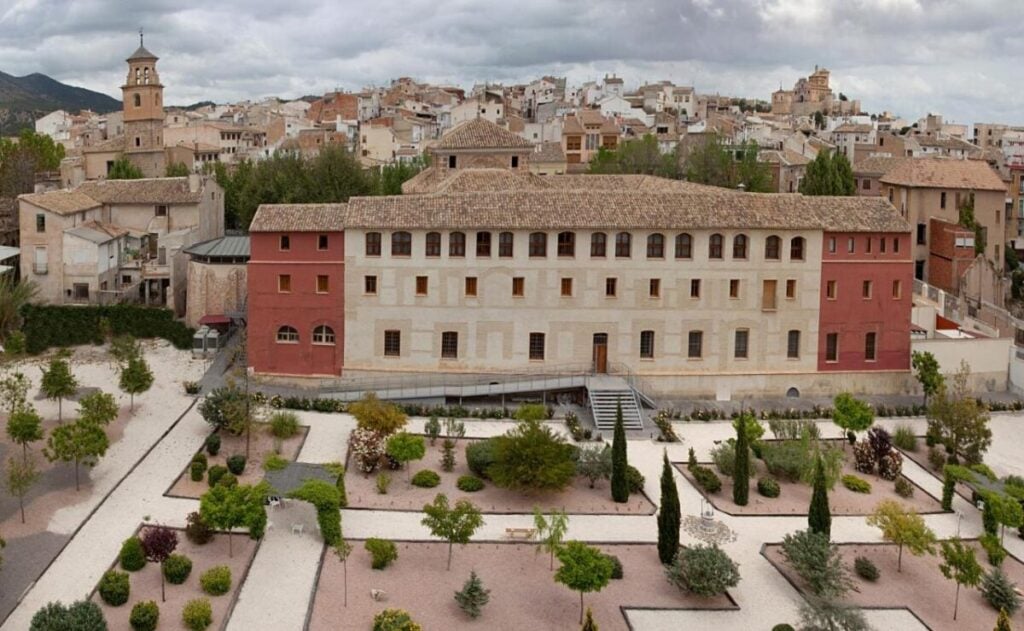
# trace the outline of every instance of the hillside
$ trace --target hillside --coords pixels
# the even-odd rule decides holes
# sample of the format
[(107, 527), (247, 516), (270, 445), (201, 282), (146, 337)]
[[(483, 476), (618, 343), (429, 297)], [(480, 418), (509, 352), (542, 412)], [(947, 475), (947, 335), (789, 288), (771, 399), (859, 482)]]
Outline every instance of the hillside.
[(0, 71), (0, 129), (3, 135), (15, 134), (21, 127), (31, 126), (35, 118), (57, 109), (64, 109), (74, 113), (85, 108), (101, 113), (115, 111), (121, 108), (121, 102), (104, 94), (78, 87), (70, 86), (59, 82), (45, 75), (37, 73), (18, 78)]

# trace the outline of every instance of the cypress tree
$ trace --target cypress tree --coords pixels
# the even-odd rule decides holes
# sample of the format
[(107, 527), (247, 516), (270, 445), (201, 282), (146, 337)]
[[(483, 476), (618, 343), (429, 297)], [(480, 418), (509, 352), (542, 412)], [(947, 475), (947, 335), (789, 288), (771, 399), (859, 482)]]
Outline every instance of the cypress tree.
[(809, 509), (808, 522), (811, 531), (823, 534), (830, 539), (831, 518), (823, 465), (822, 461), (819, 457), (815, 465), (813, 484), (813, 492)]
[(667, 457), (667, 452), (663, 452), (663, 470), (661, 478), (661, 494), (660, 509), (658, 515), (658, 552), (660, 561), (665, 565), (670, 565), (674, 560), (679, 548), (679, 537), (681, 518), (681, 511), (677, 488), (671, 466)]
[(625, 432), (624, 428), (621, 401), (617, 401), (616, 416), (612, 448), (612, 461), (611, 492), (613, 501), (619, 503), (629, 502), (629, 490), (626, 475), (626, 470), (628, 465)]
[(749, 494), (749, 470), (750, 466), (749, 457), (750, 450), (746, 431), (747, 419), (745, 415), (741, 414), (738, 419), (737, 432), (737, 439), (735, 445), (735, 449), (733, 497), (734, 503), (739, 506), (747, 506)]
[(1009, 617), (1005, 609), (1001, 608), (998, 616), (996, 626), (994, 631), (1012, 631)]

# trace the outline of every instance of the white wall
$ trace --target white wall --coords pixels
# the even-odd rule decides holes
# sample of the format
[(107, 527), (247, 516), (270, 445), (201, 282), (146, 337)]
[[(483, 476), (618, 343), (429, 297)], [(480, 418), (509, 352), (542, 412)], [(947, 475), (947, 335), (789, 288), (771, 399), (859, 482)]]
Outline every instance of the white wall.
[(951, 374), (957, 371), (962, 360), (966, 361), (971, 370), (973, 383), (977, 390), (1004, 391), (1008, 388), (1010, 369), (1010, 357), (1014, 350), (1012, 338), (992, 338), (946, 339), (936, 338), (924, 340), (914, 340), (911, 345), (912, 351), (930, 351), (938, 361), (942, 373)]

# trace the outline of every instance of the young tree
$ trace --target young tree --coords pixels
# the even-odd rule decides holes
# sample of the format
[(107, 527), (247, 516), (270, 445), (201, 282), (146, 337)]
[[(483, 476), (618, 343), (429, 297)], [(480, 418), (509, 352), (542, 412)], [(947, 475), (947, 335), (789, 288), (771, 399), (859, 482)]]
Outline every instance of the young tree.
[[(842, 392), (834, 398), (832, 421), (846, 433), (851, 432), (855, 433), (864, 431), (871, 427), (874, 420), (874, 414), (870, 405), (863, 401), (857, 399), (847, 392)], [(843, 441), (844, 449), (846, 441)]]
[(118, 407), (114, 398), (111, 394), (98, 391), (84, 397), (79, 402), (79, 419), (86, 422), (91, 422), (104, 427), (117, 418)]
[(587, 478), (590, 488), (594, 488), (596, 481), (609, 478), (612, 468), (612, 456), (611, 449), (606, 445), (580, 446), (576, 464), (577, 474)]
[(914, 351), (912, 354), (912, 367), (915, 372), (915, 376), (922, 388), (924, 398), (923, 402), (926, 406), (930, 397), (938, 393), (939, 389), (944, 384), (944, 378), (940, 371), (938, 362), (933, 354), (927, 351)]
[(62, 422), (62, 399), (71, 396), (78, 390), (78, 381), (71, 372), (68, 362), (62, 358), (56, 358), (50, 361), (48, 368), (42, 370), (41, 390), (49, 400), (58, 400), (58, 420)]
[(30, 385), (28, 378), (22, 373), (18, 371), (14, 371), (5, 375), (0, 381), (0, 401), (2, 401), (4, 408), (9, 415), (26, 406), (27, 402), (27, 396)]
[(883, 539), (898, 545), (898, 572), (901, 571), (902, 554), (904, 546), (915, 556), (920, 556), (926, 553), (931, 554), (937, 538), (934, 533), (925, 523), (922, 517), (908, 508), (893, 500), (883, 500), (876, 507), (872, 515), (867, 517), (868, 525), (880, 528)]
[(343, 538), (340, 538), (333, 548), (335, 554), (343, 565), (343, 606), (347, 607), (347, 561), (354, 547)]
[(490, 590), (484, 588), (482, 582), (477, 575), (475, 571), (471, 571), (470, 577), (466, 581), (463, 586), (462, 590), (455, 592), (454, 598), (462, 610), (473, 619), (479, 617), (482, 607), (486, 605), (489, 601)]
[(383, 436), (388, 436), (404, 427), (407, 422), (407, 418), (404, 412), (394, 404), (382, 401), (371, 391), (358, 401), (352, 402), (348, 407), (349, 413), (356, 419), (358, 427), (371, 430)]
[(31, 405), (27, 405), (11, 412), (7, 424), (6, 430), (10, 439), (23, 447), (23, 459), (28, 460), (27, 444), (44, 439), (44, 435), (40, 417)]
[(54, 428), (49, 437), (44, 452), (45, 457), (52, 462), (74, 462), (76, 491), (80, 490), (79, 475), (79, 465), (90, 467), (94, 466), (105, 453), (109, 446), (109, 440), (103, 428), (97, 424), (79, 419), (74, 422)]
[(830, 538), (831, 519), (823, 461), (819, 456), (815, 464), (813, 483), (813, 489), (808, 518), (809, 527), (811, 531), (820, 533)]
[(853, 584), (838, 547), (830, 542), (825, 535), (807, 530), (802, 530), (785, 536), (781, 549), (783, 556), (789, 564), (808, 585), (812, 593), (819, 598), (831, 600), (840, 598), (853, 588)]
[(438, 437), (441, 435), (441, 424), (439, 420), (436, 416), (432, 416), (424, 423), (424, 431), (430, 441), (430, 446), (434, 446)]
[(564, 489), (575, 478), (576, 468), (573, 459), (574, 448), (565, 441), (564, 437), (556, 433), (548, 426), (535, 419), (519, 421), (515, 427), (504, 435), (493, 438), (493, 462), (487, 471), (496, 486), (524, 491), (551, 491)]
[(1009, 617), (1005, 609), (1000, 609), (996, 624), (994, 631), (1012, 631)]
[(422, 459), (425, 455), (426, 451), (425, 442), (423, 437), (413, 435), (403, 431), (392, 435), (388, 439), (386, 445), (385, 452), (392, 458), (408, 469), (409, 478), (411, 479), (411, 467), (408, 466), (411, 461)]
[(735, 587), (740, 579), (738, 566), (726, 553), (716, 546), (708, 546), (702, 544), (680, 549), (672, 565), (666, 568), (666, 575), (670, 583), (681, 589), (688, 591), (705, 598), (712, 597), (723, 593), (730, 587)]
[(734, 503), (739, 506), (747, 505), (749, 496), (750, 458), (750, 450), (747, 429), (747, 419), (746, 414), (742, 414), (736, 419), (739, 423), (737, 430), (737, 439), (734, 447), (733, 496)]
[(945, 577), (956, 582), (956, 590), (953, 620), (957, 619), (959, 593), (961, 585), (965, 585), (969, 587), (975, 587), (981, 582), (983, 571), (976, 558), (974, 549), (963, 544), (959, 538), (941, 542), (941, 554), (943, 561), (939, 568)]
[(969, 384), (970, 367), (962, 360), (960, 368), (953, 376), (951, 389), (942, 384), (929, 409), (929, 416), (933, 419), (932, 426), (939, 433), (942, 442), (950, 452), (950, 460), (952, 464), (959, 464), (961, 456), (967, 464), (981, 463), (984, 453), (992, 443), (992, 432), (988, 426), (989, 414), (984, 405), (971, 395)]
[(1000, 529), (1000, 542), (1004, 540), (1006, 528), (1016, 529), (1024, 525), (1024, 511), (1019, 500), (1011, 496), (995, 492), (990, 492), (984, 495), (985, 509), (990, 511)]
[(177, 534), (169, 528), (160, 526), (146, 528), (140, 538), (143, 550), (147, 561), (159, 564), (161, 568), (161, 590), (162, 602), (166, 602), (165, 591), (165, 584), (163, 568), (164, 563), (176, 549), (178, 542)]
[(663, 469), (661, 477), (661, 499), (658, 517), (658, 552), (660, 561), (664, 566), (672, 563), (679, 549), (679, 537), (681, 521), (681, 511), (679, 498), (673, 470), (667, 457), (667, 451), (663, 451)]
[(248, 528), (250, 537), (256, 539), (262, 537), (267, 519), (264, 503), (268, 490), (264, 483), (255, 486), (243, 485), (230, 486), (216, 485), (200, 498), (200, 514), (204, 522), (215, 528), (228, 531), (229, 539), (229, 557), (233, 556), (232, 539), (232, 529), (243, 527)]
[(807, 165), (805, 176), (800, 182), (799, 192), (805, 195), (820, 196), (848, 196), (856, 193), (856, 188), (851, 166), (845, 154), (839, 151), (820, 151), (816, 157)]
[(629, 502), (629, 488), (626, 476), (628, 467), (627, 448), (622, 412), (621, 401), (617, 401), (616, 408), (616, 415), (613, 438), (612, 451), (611, 492), (613, 501), (619, 503)]
[(143, 357), (139, 356), (129, 358), (127, 364), (121, 372), (119, 386), (122, 390), (130, 395), (130, 411), (134, 411), (134, 396), (148, 391), (154, 381), (154, 377), (147, 363)]
[(19, 459), (12, 457), (8, 459), (6, 475), (6, 486), (11, 495), (18, 498), (21, 519), (21, 523), (25, 524), (24, 498), (28, 493), (34, 483), (38, 480), (39, 473), (32, 458)]
[(613, 563), (608, 557), (598, 549), (577, 541), (568, 541), (556, 554), (562, 564), (555, 574), (555, 581), (562, 584), (571, 589), (580, 593), (580, 625), (583, 621), (583, 598), (585, 593), (601, 591), (610, 581), (613, 570)]
[(127, 364), (130, 359), (137, 357), (141, 357), (142, 351), (141, 346), (134, 336), (128, 334), (124, 334), (113, 337), (110, 344), (109, 353), (116, 363), (118, 368), (121, 369)]
[(585, 621), (584, 622), (581, 631), (598, 631), (598, 626), (593, 619), (592, 612), (589, 606), (586, 611)]
[(564, 511), (552, 511), (546, 518), (541, 512), (538, 506), (534, 506), (533, 513), (536, 536), (538, 543), (537, 554), (544, 550), (550, 554), (549, 569), (553, 570), (553, 560), (556, 552), (561, 548), (568, 525), (568, 514)]
[(422, 525), (428, 528), (432, 535), (446, 540), (448, 544), (447, 570), (450, 570), (453, 547), (455, 543), (463, 545), (467, 544), (474, 533), (484, 522), (480, 511), (472, 502), (463, 499), (456, 501), (455, 506), (450, 508), (447, 495), (438, 493), (432, 504), (423, 505), (425, 516), (421, 521)]

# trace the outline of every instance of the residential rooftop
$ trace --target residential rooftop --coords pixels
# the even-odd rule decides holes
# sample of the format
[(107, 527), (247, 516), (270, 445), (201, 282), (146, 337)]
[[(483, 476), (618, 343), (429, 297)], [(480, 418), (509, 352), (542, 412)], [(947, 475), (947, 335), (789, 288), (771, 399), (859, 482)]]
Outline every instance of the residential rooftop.
[(884, 184), (912, 187), (1002, 191), (1006, 191), (1006, 186), (999, 176), (984, 160), (965, 160), (942, 158), (923, 158), (906, 160), (896, 165), (882, 176), (880, 181)]

